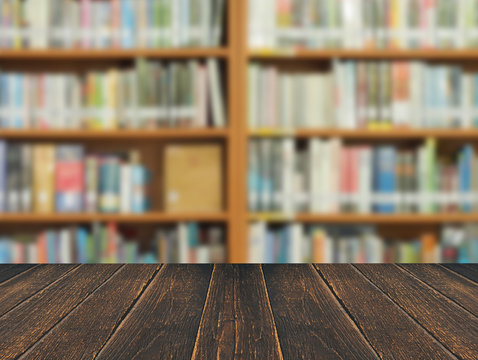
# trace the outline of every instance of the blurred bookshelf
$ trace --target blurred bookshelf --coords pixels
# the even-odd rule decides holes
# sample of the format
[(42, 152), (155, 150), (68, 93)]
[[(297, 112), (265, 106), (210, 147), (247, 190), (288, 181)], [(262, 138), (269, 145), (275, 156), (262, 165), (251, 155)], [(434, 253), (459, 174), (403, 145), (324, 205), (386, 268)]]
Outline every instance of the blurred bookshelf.
[[(418, 63), (427, 68), (451, 66), (460, 74), (459, 86), (449, 77), (434, 88), (448, 90), (447, 96), (472, 97), (476, 90), (460, 85), (470, 81), (477, 69), (473, 62), (478, 56), (474, 37), (478, 24), (473, 1), (463, 1), (453, 5), (444, 1), (429, 3), (411, 1), (318, 1), (308, 5), (307, 10), (297, 1), (245, 2), (243, 12), (246, 16), (241, 57), (244, 85), (242, 136), (249, 151), (243, 152), (242, 162), (247, 168), (245, 207), (249, 209), (242, 216), (249, 225), (249, 262), (478, 262), (478, 240), (473, 230), (476, 219), (474, 174), (455, 173), (449, 193), (437, 195), (436, 204), (447, 204), (439, 211), (403, 209), (397, 203), (397, 185), (403, 185), (395, 177), (387, 207), (379, 208), (385, 201), (380, 189), (375, 189), (375, 168), (357, 173), (373, 182), (367, 190), (372, 192), (372, 206), (359, 209), (356, 202), (363, 198), (361, 179), (341, 168), (342, 150), (338, 147), (327, 148), (332, 141), (361, 152), (363, 147), (373, 150), (384, 145), (398, 154), (405, 149), (414, 149), (430, 142), (436, 143), (438, 157), (447, 157), (445, 168), (454, 162), (456, 171), (462, 163), (460, 155), (452, 161), (460, 144), (468, 144), (473, 155), (476, 150), (476, 130), (474, 110), (475, 98), (468, 103), (446, 103), (459, 109), (451, 124), (446, 122), (417, 125), (413, 116), (422, 117), (420, 112), (405, 102), (396, 107), (400, 115), (409, 118), (403, 122), (392, 119), (396, 96), (401, 101), (412, 101), (414, 73), (404, 75), (402, 70)], [(364, 101), (370, 101), (371, 90), (380, 93), (375, 104), (387, 119), (370, 124), (358, 119), (378, 116), (368, 108), (360, 113)], [(352, 176), (352, 185), (345, 181), (345, 192), (337, 194), (337, 188), (322, 180), (330, 170), (339, 174), (332, 181), (343, 183), (345, 179)], [(339, 206), (330, 212), (316, 204), (317, 190), (324, 199), (332, 193)], [(388, 67), (384, 74), (378, 70), (374, 80), (362, 70), (370, 65)], [(320, 159), (315, 165), (325, 162), (327, 167), (313, 174), (311, 159)], [(306, 152), (306, 164), (297, 172), (298, 154)], [(380, 87), (373, 89), (364, 87), (364, 75), (367, 80), (377, 81)], [(406, 189), (404, 197), (421, 199), (418, 187), (409, 194)], [(474, 154), (468, 170), (475, 174)], [(462, 187), (465, 179), (470, 180), (470, 188)], [(440, 178), (441, 174), (428, 173), (428, 177)], [(384, 85), (390, 95), (383, 97)], [(339, 155), (326, 161), (336, 151)], [(297, 173), (301, 185), (297, 188)], [(335, 228), (326, 236), (329, 227)], [(447, 112), (446, 106), (439, 111)]]
[[(150, 90), (150, 103), (132, 103), (154, 122), (144, 126), (135, 119), (124, 127), (115, 118), (113, 123), (104, 117), (112, 117), (110, 109), (106, 108), (106, 115), (91, 110), (98, 99), (67, 100), (81, 105), (82, 115), (76, 115), (76, 125), (70, 127), (65, 120), (48, 120), (48, 112), (35, 116), (36, 104), (29, 98), (23, 98), (23, 107), (28, 106), (28, 123), (14, 121), (26, 113), (18, 113), (17, 93), (3, 85), (3, 123), (0, 127), (0, 138), (7, 156), (10, 146), (20, 143), (23, 153), (35, 154), (38, 148), (48, 146), (58, 155), (60, 147), (73, 146), (96, 157), (100, 171), (104, 161), (116, 162), (115, 176), (136, 165), (148, 179), (147, 190), (133, 188), (148, 205), (133, 212), (121, 208), (120, 200), (107, 194), (102, 205), (101, 194), (91, 211), (77, 211), (72, 205), (71, 193), (60, 201), (57, 188), (53, 189), (54, 203), (49, 210), (35, 211), (39, 190), (24, 187), (25, 168), (31, 179), (40, 176), (41, 171), (23, 164), (20, 190), (13, 196), (1, 193), (4, 208), (18, 201), (20, 208), (0, 214), (0, 253), (13, 255), (0, 261), (7, 262), (216, 262), (237, 261), (239, 241), (232, 209), (236, 208), (236, 194), (231, 191), (238, 176), (234, 162), (238, 143), (233, 136), (239, 120), (236, 115), (238, 89), (235, 74), (236, 21), (237, 2), (224, 0), (192, 1), (185, 2), (165, 1), (48, 1), (39, 5), (27, 0), (14, 4), (9, 2), (0, 6), (0, 75), (4, 75), (6, 85), (21, 87), (44, 86), (43, 81), (50, 80), (54, 88), (57, 73), (66, 77), (66, 82), (82, 80), (78, 92), (90, 87), (89, 77), (101, 82), (95, 96), (108, 96), (118, 77), (124, 75), (126, 83), (131, 70), (136, 68), (138, 80), (138, 93), (129, 96), (139, 96)], [(213, 172), (215, 190), (210, 194), (208, 187), (199, 185), (198, 189), (215, 201), (214, 205), (201, 207), (201, 197), (197, 197), (198, 206), (182, 200), (184, 195), (170, 188), (174, 183), (167, 183), (167, 166), (176, 166), (188, 175), (187, 161), (210, 161), (202, 171)], [(140, 88), (146, 77), (152, 78), (153, 71), (163, 76), (167, 93), (155, 93), (159, 97), (181, 103), (167, 103), (166, 127), (156, 120), (162, 110), (151, 98), (151, 91), (158, 83), (148, 79), (150, 88)], [(66, 104), (49, 109), (58, 119), (69, 110)], [(185, 91), (199, 101), (188, 112)], [(67, 164), (63, 165), (65, 179), (71, 188), (72, 177), (68, 178)], [(123, 101), (119, 97), (106, 104), (116, 107)], [(187, 80), (184, 69), (194, 69), (193, 77)], [(100, 118), (100, 123), (90, 125), (87, 118)], [(5, 167), (5, 187), (12, 187)], [(187, 192), (195, 184), (180, 182)], [(62, 202), (71, 207), (64, 212), (58, 205)], [(33, 99), (49, 106), (41, 96)], [(197, 208), (193, 211), (181, 210), (181, 206)], [(78, 190), (73, 196), (90, 196)], [(178, 75), (178, 83), (169, 83), (172, 78)], [(127, 108), (124, 117), (129, 118), (131, 110)], [(58, 157), (54, 175), (58, 176)], [(163, 230), (177, 227), (177, 232)], [(86, 246), (87, 240), (98, 244)], [(97, 186), (102, 187), (101, 177)]]
[[(250, 128), (250, 68), (253, 64), (277, 71), (271, 81), (277, 81), (281, 74), (334, 75), (334, 68), (340, 74), (342, 65), (379, 63), (387, 65), (417, 63), (427, 69), (442, 66), (452, 66), (463, 70), (460, 74), (474, 90), (476, 80), (478, 51), (475, 33), (478, 28), (477, 12), (461, 5), (472, 6), (470, 1), (460, 2), (457, 20), (469, 13), (471, 18), (464, 22), (439, 19), (427, 29), (423, 47), (415, 40), (392, 39), (394, 32), (381, 23), (377, 44), (371, 40), (365, 22), (360, 27), (355, 20), (350, 22), (351, 29), (346, 29), (346, 18), (324, 24), (321, 15), (306, 20), (291, 15), (299, 1), (281, 1), (283, 13), (277, 14), (272, 1), (209, 0), (204, 8), (216, 18), (224, 5), (222, 37), (209, 43), (208, 36), (217, 33), (198, 31), (202, 40), (186, 41), (195, 36), (194, 26), (169, 44), (162, 43), (170, 32), (159, 35), (153, 30), (149, 36), (139, 17), (137, 34), (141, 35), (137, 43), (126, 36), (126, 42), (113, 38), (94, 40), (88, 33), (89, 21), (74, 24), (82, 35), (69, 46), (73, 40), (64, 35), (54, 38), (52, 44), (36, 38), (37, 46), (26, 46), (16, 41), (5, 46), (5, 38), (0, 37), (0, 73), (97, 73), (115, 69), (121, 73), (134, 69), (141, 59), (150, 66), (187, 63), (202, 68), (213, 58), (217, 65), (226, 120), (224, 126), (217, 126), (208, 114), (206, 126), (185, 126), (136, 128), (131, 126), (61, 128), (47, 127), (0, 127), (0, 141), (39, 144), (80, 144), (89, 153), (130, 152), (139, 152), (142, 163), (152, 174), (150, 182), (152, 205), (147, 211), (135, 214), (127, 212), (109, 213), (93, 212), (51, 213), (16, 212), (0, 214), (0, 225), (13, 234), (18, 231), (39, 234), (66, 226), (83, 226), (88, 233), (92, 224), (132, 226), (142, 235), (137, 239), (147, 251), (147, 239), (152, 239), (157, 226), (184, 224), (196, 235), (202, 232), (190, 224), (219, 226), (226, 249), (224, 261), (232, 262), (265, 261), (372, 261), (366, 257), (320, 257), (321, 249), (313, 247), (318, 241), (302, 247), (317, 256), (311, 258), (298, 255), (295, 248), (292, 258), (265, 256), (273, 251), (266, 239), (267, 227), (304, 226), (375, 227), (373, 232), (383, 236), (383, 242), (422, 242), (438, 248), (449, 242), (442, 235), (449, 224), (462, 227), (460, 236), (476, 236), (467, 226), (478, 222), (477, 209), (462, 211), (459, 196), (450, 211), (432, 213), (422, 212), (358, 213), (350, 210), (328, 213), (297, 209), (285, 213), (268, 209), (251, 210), (249, 180), (249, 142), (267, 140), (287, 141), (289, 147), (302, 151), (316, 140), (340, 140), (345, 147), (358, 145), (371, 148), (388, 145), (398, 149), (414, 150), (431, 140), (436, 142), (437, 155), (446, 158), (442, 163), (454, 166), (455, 178), (459, 172), (457, 163), (466, 151), (460, 152), (463, 141), (474, 151), (478, 134), (473, 106), (466, 120), (459, 119), (458, 125), (417, 127), (408, 119), (408, 126), (396, 126), (388, 121), (386, 126), (359, 126), (355, 124), (349, 128), (317, 126), (313, 124), (284, 128), (259, 124)], [(170, 212), (166, 210), (167, 195), (164, 190), (167, 177), (165, 156), (167, 147), (180, 145), (197, 146), (198, 144), (219, 146), (221, 150), (220, 175), (222, 205), (218, 211)], [(443, 257), (383, 256), (375, 254), (374, 261), (468, 261), (474, 257), (447, 255)], [(313, 6), (334, 6), (332, 13), (351, 13), (336, 6), (357, 6), (365, 1), (324, 1), (315, 1)], [(136, 261), (194, 261), (195, 257), (136, 257)], [(468, 31), (463, 25), (456, 34), (464, 34), (465, 42), (447, 38), (446, 33), (459, 23), (468, 23)], [(328, 83), (319, 90), (335, 104), (335, 84)], [(116, 27), (134, 20), (127, 16), (131, 9), (121, 7), (120, 14), (127, 20), (110, 19)], [(263, 256), (251, 256), (251, 231), (263, 239), (254, 245)], [(276, 31), (276, 27), (287, 36), (290, 29), (291, 39), (270, 41), (270, 34)], [(330, 46), (307, 40), (309, 34), (318, 34), (315, 39), (334, 37)], [(277, 85), (259, 90), (252, 96), (259, 103), (259, 95), (276, 93)], [(434, 25), (445, 28), (443, 37), (429, 38)], [(134, 12), (143, 11), (156, 1), (140, 0)], [(110, 1), (72, 1), (75, 7), (91, 3), (106, 3)], [(417, 249), (414, 245), (397, 251), (408, 254)], [(181, 21), (172, 19), (170, 25), (182, 30)], [(389, 29), (391, 35), (389, 43), (380, 40)], [(251, 34), (262, 34), (264, 38), (250, 42)], [(69, 29), (69, 24), (60, 21), (52, 25)], [(96, 261), (116, 259), (113, 255), (101, 258), (96, 255)], [(345, 43), (336, 43), (337, 34), (344, 35)], [(271, 117), (277, 125), (279, 114), (277, 108)], [(396, 20), (393, 27), (406, 27), (402, 20)], [(207, 105), (208, 112), (218, 112), (217, 106)], [(330, 33), (319, 33), (328, 26), (335, 27)], [(198, 1), (191, 0), (180, 3), (198, 6)], [(399, 7), (416, 2), (410, 1), (396, 2)], [(259, 109), (266, 108), (270, 103), (255, 104)], [(352, 8), (365, 14), (371, 9)], [(350, 35), (353, 31), (361, 35), (356, 38)], [(196, 236), (189, 242), (198, 245)], [(283, 104), (278, 96), (274, 104)], [(208, 259), (203, 250), (200, 259)], [(113, 0), (109, 3), (115, 6), (120, 2)], [(108, 14), (107, 7), (98, 10)], [(208, 193), (199, 187), (197, 193)], [(353, 235), (361, 237), (361, 229)], [(303, 231), (309, 238), (313, 232)], [(353, 86), (351, 93), (359, 93)], [(439, 0), (436, 6), (445, 6)], [(307, 39), (301, 39), (301, 30)]]

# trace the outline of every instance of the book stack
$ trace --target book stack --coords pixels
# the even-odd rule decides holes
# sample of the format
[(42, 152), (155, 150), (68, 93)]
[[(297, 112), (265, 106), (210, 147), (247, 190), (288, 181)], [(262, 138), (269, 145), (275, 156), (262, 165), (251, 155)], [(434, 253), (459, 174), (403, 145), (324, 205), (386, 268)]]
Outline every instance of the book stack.
[(84, 73), (25, 73), (0, 71), (0, 128), (23, 129), (33, 128), (40, 129), (84, 129), (101, 130), (124, 129), (143, 129), (189, 127), (224, 127), (226, 123), (223, 89), (217, 60), (210, 58), (204, 63), (197, 60), (164, 63), (148, 61), (140, 57), (132, 69), (112, 68), (106, 71), (91, 71)]
[(316, 225), (306, 226), (295, 223), (283, 226), (268, 227), (266, 223), (258, 222), (249, 225), (249, 261), (255, 263), (394, 263), (474, 263), (478, 261), (478, 225), (472, 224), (461, 226), (443, 226), (440, 239), (433, 235), (427, 234), (415, 239), (398, 238), (386, 239), (379, 235), (373, 226), (328, 226)]
[(52, 230), (48, 230), (35, 234), (31, 233), (0, 236), (0, 263), (157, 263), (175, 263), (179, 262), (198, 263), (225, 262), (225, 256), (224, 236), (222, 227), (209, 225), (205, 226), (194, 223), (181, 223), (176, 226), (158, 229), (154, 240), (145, 242), (150, 247), (140, 248), (140, 233), (134, 229), (119, 229), (117, 225), (113, 223), (102, 225), (95, 222), (90, 229), (74, 226), (67, 228)]
[(325, 213), (380, 213), (384, 214), (399, 213), (434, 213), (469, 212), (478, 210), (478, 157), (472, 145), (464, 145), (453, 152), (443, 155), (437, 151), (436, 139), (429, 139), (417, 149), (404, 148), (387, 145), (344, 145), (339, 138), (326, 140), (316, 138), (310, 139), (305, 147), (295, 143), (293, 139), (266, 138), (258, 140), (250, 140), (248, 181), (249, 185), (249, 211), (254, 212), (271, 212), (289, 215), (298, 212)]
[(434, 65), (416, 61), (393, 61), (389, 62), (377, 61), (333, 61), (331, 72), (307, 71), (285, 71), (276, 66), (253, 63), (249, 64), (249, 129), (274, 129), (282, 131), (311, 128), (320, 129), (338, 128), (343, 129), (381, 129), (388, 130), (396, 128), (476, 128), (478, 124), (478, 74), (464, 71), (459, 65)]
[(144, 213), (150, 208), (147, 193), (147, 189), (150, 177), (149, 172), (141, 162), (139, 152), (94, 154), (86, 154), (83, 146), (74, 144), (65, 144), (57, 145), (45, 143), (28, 144), (10, 143), (0, 140), (0, 212), (16, 213), (20, 212), (49, 213), (59, 212), (64, 213), (94, 212), (111, 213)]
[(477, 11), (478, 5), (475, 0), (461, 0), (457, 1), (441, 0), (320, 0), (309, 1), (297, 0), (264, 0), (260, 2), (249, 0), (249, 47), (263, 49), (288, 48), (309, 48), (313, 49), (334, 48), (360, 49), (364, 48), (391, 49), (438, 49), (474, 48), (478, 47), (478, 18)]
[(0, 48), (11, 48), (15, 49), (32, 48), (38, 49), (51, 48), (80, 48), (84, 49), (123, 48), (162, 48), (185, 47), (211, 47), (220, 45), (223, 37), (223, 25), (225, 10), (225, 0), (64, 0), (0, 0)]

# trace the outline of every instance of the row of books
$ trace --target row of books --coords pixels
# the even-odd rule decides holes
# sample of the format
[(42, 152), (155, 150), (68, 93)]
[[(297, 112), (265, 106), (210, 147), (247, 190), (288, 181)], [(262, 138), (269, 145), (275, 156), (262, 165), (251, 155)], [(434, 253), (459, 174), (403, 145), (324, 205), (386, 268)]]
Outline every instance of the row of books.
[(218, 60), (210, 58), (204, 63), (196, 60), (164, 63), (139, 58), (133, 68), (127, 69), (112, 68), (106, 71), (91, 71), (84, 73), (25, 73), (0, 71), (0, 128), (24, 129), (28, 128), (51, 129), (143, 129), (173, 127), (224, 127), (226, 122), (224, 99)]
[(395, 237), (391, 238), (383, 238), (373, 226), (339, 226), (291, 224), (279, 226), (270, 226), (263, 222), (249, 224), (249, 262), (256, 263), (385, 263), (476, 263), (478, 259), (478, 225), (471, 224), (463, 226), (447, 225), (442, 228), (439, 238), (433, 234), (425, 234), (415, 239)]
[(150, 207), (147, 191), (150, 175), (146, 167), (142, 165), (139, 151), (132, 151), (128, 153), (86, 153), (83, 146), (74, 144), (64, 144), (58, 145), (46, 143), (27, 144), (11, 143), (0, 140), (0, 212), (68, 213), (91, 212), (118, 213), (145, 213)]
[(476, 0), (461, 0), (457, 1), (443, 0), (317, 0), (310, 1), (298, 0), (267, 0), (259, 1), (249, 0), (249, 43), (252, 48), (310, 48), (314, 49), (331, 48), (423, 49), (438, 48), (474, 48), (478, 46), (478, 4)]
[(29, 48), (141, 48), (200, 47), (218, 46), (222, 43), (225, 8), (225, 0), (64, 0), (0, 0), (0, 48), (12, 48), (16, 49)]
[(478, 74), (464, 71), (459, 65), (437, 65), (414, 61), (334, 61), (330, 71), (287, 71), (277, 66), (254, 63), (249, 64), (249, 128), (254, 129), (268, 128), (288, 131), (299, 128), (387, 129), (396, 128), (476, 128), (478, 124)]
[(474, 148), (470, 145), (463, 145), (455, 151), (438, 152), (436, 140), (431, 138), (415, 149), (383, 145), (344, 145), (340, 139), (330, 139), (326, 140), (315, 138), (308, 140), (306, 144), (295, 144), (293, 139), (268, 139), (250, 139), (248, 180), (249, 184), (249, 211), (254, 212), (274, 212), (288, 214), (299, 212), (324, 213), (438, 213), (478, 211), (478, 157)]
[(149, 239), (135, 229), (127, 228), (120, 228), (114, 223), (104, 224), (94, 223), (90, 229), (85, 227), (75, 226), (64, 228), (47, 230), (37, 233), (22, 233), (0, 236), (0, 263), (158, 263), (211, 263), (224, 262), (226, 258), (223, 228), (213, 225), (200, 225), (196, 223), (181, 223), (174, 226), (165, 226), (158, 229)]

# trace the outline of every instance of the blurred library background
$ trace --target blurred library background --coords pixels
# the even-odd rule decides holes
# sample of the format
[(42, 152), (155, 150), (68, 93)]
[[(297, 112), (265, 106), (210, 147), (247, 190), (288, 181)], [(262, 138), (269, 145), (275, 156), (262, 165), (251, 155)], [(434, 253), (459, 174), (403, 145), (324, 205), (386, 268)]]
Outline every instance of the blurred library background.
[(478, 0), (179, 0), (0, 0), (0, 263), (302, 263), (394, 263), (478, 262), (478, 17)]

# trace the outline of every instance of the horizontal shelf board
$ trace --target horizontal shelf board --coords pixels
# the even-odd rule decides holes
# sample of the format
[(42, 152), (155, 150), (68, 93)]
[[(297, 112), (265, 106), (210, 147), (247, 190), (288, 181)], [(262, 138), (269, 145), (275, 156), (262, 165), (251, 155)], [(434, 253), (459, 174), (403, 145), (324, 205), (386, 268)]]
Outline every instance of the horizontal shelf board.
[(139, 214), (100, 214), (96, 213), (88, 214), (33, 214), (29, 213), (21, 214), (0, 214), (0, 223), (53, 223), (78, 223), (101, 222), (113, 222), (133, 224), (142, 223), (163, 223), (189, 221), (206, 222), (225, 222), (229, 219), (227, 213), (207, 214), (198, 213), (194, 214), (170, 214), (158, 212), (153, 213)]
[(284, 137), (291, 136), (299, 138), (324, 137), (337, 137), (355, 139), (375, 140), (386, 139), (417, 139), (431, 137), (435, 138), (456, 139), (467, 139), (474, 138), (478, 139), (478, 129), (467, 130), (455, 129), (402, 129), (380, 130), (363, 130), (327, 129), (303, 129), (289, 132), (271, 129), (262, 129), (249, 131), (249, 137)]
[(315, 223), (320, 224), (395, 224), (414, 225), (432, 224), (455, 223), (478, 222), (478, 213), (472, 214), (454, 214), (449, 214), (362, 214), (298, 214), (295, 216), (286, 216), (279, 214), (249, 214), (249, 221), (287, 222)]
[(35, 60), (41, 59), (54, 60), (65, 60), (69, 59), (74, 60), (83, 59), (87, 60), (90, 59), (94, 60), (103, 59), (124, 59), (140, 57), (157, 58), (184, 58), (207, 57), (226, 57), (229, 53), (228, 48), (181, 48), (179, 49), (88, 49), (47, 49), (43, 50), (35, 49), (13, 50), (7, 49), (0, 49), (0, 60), (5, 59), (26, 60), (30, 59)]
[(27, 130), (6, 130), (0, 129), (0, 138), (9, 139), (54, 139), (52, 140), (71, 139), (85, 140), (92, 139), (108, 139), (112, 140), (117, 139), (121, 140), (136, 139), (142, 140), (149, 139), (165, 139), (172, 138), (176, 139), (201, 138), (224, 138), (228, 136), (228, 129), (222, 129), (209, 128), (205, 129), (164, 129), (142, 130), (43, 130), (39, 129)]
[(305, 49), (283, 49), (258, 49), (249, 51), (249, 58), (254, 59), (310, 59), (327, 60), (335, 58), (352, 59), (409, 59), (438, 60), (466, 60), (464, 59), (474, 60), (478, 59), (478, 50), (472, 49), (438, 49), (424, 50), (420, 49), (416, 50), (362, 49), (345, 50), (337, 49), (311, 50)]

